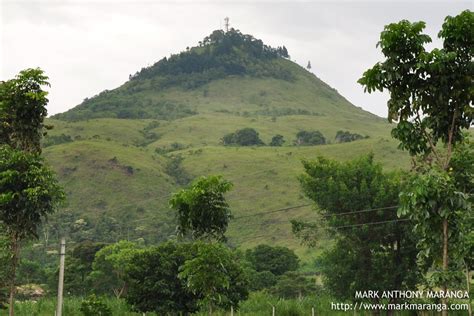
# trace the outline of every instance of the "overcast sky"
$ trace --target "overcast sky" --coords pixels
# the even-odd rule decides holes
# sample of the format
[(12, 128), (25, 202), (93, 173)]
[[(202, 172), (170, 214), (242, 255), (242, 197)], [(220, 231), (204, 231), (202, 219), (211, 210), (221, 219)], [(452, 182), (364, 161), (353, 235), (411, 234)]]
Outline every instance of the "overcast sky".
[[(473, 1), (365, 1), (150, 1), (86, 0), (76, 1), (60, 0), (14, 1), (0, 0), (1, 19), (0, 80), (10, 79), (21, 70), (30, 67), (41, 67), (50, 78), (49, 115), (62, 112), (79, 104), (84, 98), (93, 96), (103, 90), (116, 88), (128, 79), (128, 75), (169, 55), (195, 45), (214, 30), (222, 28), (224, 17), (229, 16), (231, 26), (246, 34), (251, 34), (272, 46), (285, 45), (288, 49), (291, 59), (304, 66), (311, 60), (313, 72), (354, 104), (381, 116), (386, 116), (386, 94), (364, 94), (362, 87), (356, 81), (365, 70), (382, 58), (375, 46), (384, 25), (404, 19), (427, 22), (426, 33), (435, 39), (445, 16), (457, 14), (466, 9), (473, 9)], [(441, 45), (436, 39), (431, 47)]]

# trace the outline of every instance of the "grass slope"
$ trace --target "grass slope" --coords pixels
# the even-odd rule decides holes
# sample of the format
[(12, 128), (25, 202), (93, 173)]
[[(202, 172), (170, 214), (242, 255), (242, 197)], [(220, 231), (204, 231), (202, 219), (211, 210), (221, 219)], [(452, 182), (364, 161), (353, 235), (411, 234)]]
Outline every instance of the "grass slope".
[[(314, 75), (287, 59), (279, 58), (270, 61), (291, 75), (292, 80), (244, 75), (233, 75), (211, 81), (191, 89), (178, 86), (162, 88), (155, 85), (156, 78), (132, 80), (114, 90), (102, 93), (96, 98), (48, 121), (56, 127), (48, 134), (54, 138), (63, 134), (70, 137), (71, 142), (54, 144), (44, 149), (46, 157), (57, 172), (68, 194), (69, 207), (77, 214), (95, 218), (105, 213), (130, 226), (133, 238), (156, 239), (149, 236), (158, 235), (166, 239), (174, 230), (173, 215), (167, 204), (170, 194), (181, 188), (169, 166), (174, 157), (180, 156), (182, 160), (177, 171), (186, 173), (193, 177), (212, 174), (221, 174), (234, 183), (234, 189), (227, 195), (235, 217), (228, 230), (230, 243), (246, 248), (262, 243), (285, 245), (297, 250), (298, 254), (306, 258), (314, 256), (315, 251), (302, 248), (292, 235), (289, 220), (294, 218), (312, 220), (318, 220), (311, 206), (255, 216), (250, 215), (308, 203), (301, 193), (297, 178), (303, 171), (301, 160), (314, 158), (320, 155), (342, 160), (373, 152), (376, 159), (390, 169), (408, 167), (408, 155), (396, 149), (397, 145), (390, 137), (390, 126), (385, 120), (354, 106)], [(283, 147), (223, 147), (220, 139), (226, 134), (245, 127), (251, 127), (257, 130), (265, 143), (269, 143), (273, 135), (280, 134), (286, 139)], [(320, 130), (331, 144), (320, 146), (296, 147), (293, 143), (296, 133), (302, 130)], [(148, 119), (119, 119), (113, 102), (126, 99), (131, 110), (157, 114)], [(334, 138), (338, 130), (345, 130), (370, 137), (353, 143), (336, 144)], [(163, 115), (162, 109), (170, 111), (171, 115)], [(155, 104), (161, 111), (152, 112)], [(97, 117), (93, 119), (79, 119), (83, 117)]]

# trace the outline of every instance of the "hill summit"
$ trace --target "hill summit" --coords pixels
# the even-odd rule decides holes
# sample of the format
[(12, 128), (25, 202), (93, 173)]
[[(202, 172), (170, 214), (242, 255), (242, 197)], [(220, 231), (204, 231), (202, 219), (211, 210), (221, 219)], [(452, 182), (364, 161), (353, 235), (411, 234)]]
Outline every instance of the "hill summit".
[[(288, 51), (285, 46), (274, 48), (265, 44), (251, 35), (243, 34), (239, 30), (232, 29), (227, 32), (216, 30), (199, 42), (199, 46), (188, 48), (182, 52), (160, 60), (153, 65), (142, 69), (129, 77), (128, 81), (120, 87), (110, 91), (106, 90), (91, 98), (87, 98), (78, 106), (62, 114), (57, 114), (54, 118), (71, 121), (97, 118), (158, 119), (173, 120), (209, 111), (208, 107), (202, 104), (194, 97), (189, 101), (183, 97), (197, 90), (202, 91), (201, 97), (208, 97), (212, 82), (227, 80), (227, 86), (224, 90), (229, 92), (219, 108), (212, 110), (234, 112), (236, 105), (234, 98), (238, 95), (248, 95), (248, 90), (242, 90), (234, 80), (253, 78), (259, 80), (258, 87), (265, 80), (273, 80), (271, 89), (261, 90), (258, 97), (248, 101), (259, 106), (259, 109), (245, 109), (241, 112), (278, 116), (282, 114), (331, 114), (322, 108), (327, 101), (332, 104), (343, 104), (341, 111), (348, 107), (356, 109), (333, 89), (304, 69), (290, 61)], [(301, 99), (301, 95), (284, 98), (285, 105), (267, 101), (277, 95), (289, 92), (285, 90), (300, 91), (294, 87), (298, 86), (308, 91), (312, 89), (316, 96), (311, 101), (299, 106), (292, 101)], [(181, 95), (177, 96), (174, 92), (178, 89)], [(304, 86), (308, 83), (314, 87)], [(321, 97), (327, 100), (316, 100)]]

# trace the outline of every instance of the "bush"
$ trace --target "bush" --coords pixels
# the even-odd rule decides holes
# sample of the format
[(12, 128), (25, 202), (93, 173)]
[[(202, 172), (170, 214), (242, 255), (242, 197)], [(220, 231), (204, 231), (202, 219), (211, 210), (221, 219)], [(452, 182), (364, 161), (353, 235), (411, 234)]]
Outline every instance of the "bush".
[(299, 260), (294, 251), (288, 248), (279, 246), (274, 247), (262, 244), (246, 252), (246, 258), (257, 272), (268, 271), (275, 275), (281, 275), (288, 271), (292, 271), (297, 269), (299, 264)]
[(93, 294), (87, 298), (82, 301), (80, 309), (84, 316), (112, 316), (112, 312), (111, 310), (103, 300), (97, 297)]
[(281, 298), (301, 298), (308, 295), (313, 295), (321, 291), (321, 290), (316, 284), (315, 280), (307, 278), (297, 272), (289, 271), (280, 277), (274, 287), (272, 287), (270, 292), (277, 296)]
[(344, 131), (340, 130), (338, 131), (337, 131), (335, 139), (337, 143), (350, 142), (366, 138), (368, 138), (368, 136), (365, 136), (365, 137), (359, 134), (355, 133), (351, 133), (348, 131)]
[(282, 146), (284, 142), (284, 137), (282, 135), (276, 134), (278, 135), (273, 136), (271, 141), (269, 145), (272, 146), (279, 147), (277, 146)]
[(235, 131), (237, 132), (226, 134), (222, 139), (223, 144), (226, 145), (252, 146), (255, 145), (264, 145), (263, 141), (259, 137), (259, 133), (255, 129), (251, 128), (246, 128)]
[(322, 133), (318, 131), (301, 131), (297, 133), (296, 138), (295, 144), (298, 145), (321, 145), (326, 144), (326, 140)]

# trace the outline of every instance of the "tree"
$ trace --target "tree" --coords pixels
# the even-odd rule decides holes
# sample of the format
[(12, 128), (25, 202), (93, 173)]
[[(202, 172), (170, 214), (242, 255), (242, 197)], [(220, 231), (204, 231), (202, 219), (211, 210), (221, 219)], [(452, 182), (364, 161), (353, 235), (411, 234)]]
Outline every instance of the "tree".
[(40, 224), (42, 219), (49, 214), (53, 213), (63, 199), (64, 195), (62, 190), (50, 169), (44, 166), (42, 158), (37, 154), (20, 151), (4, 145), (0, 147), (0, 220), (4, 223), (6, 231), (11, 243), (12, 265), (10, 288), (10, 315), (13, 315), (13, 302), (15, 289), (16, 273), (16, 269), (19, 261), (20, 247), (20, 241), (30, 238), (37, 238), (37, 229)]
[(278, 134), (274, 136), (273, 136), (271, 141), (269, 145), (278, 147), (283, 145), (284, 141), (284, 137), (282, 135)]
[(306, 67), (308, 70), (311, 70), (312, 66), (311, 67), (311, 63), (309, 60)]
[(257, 272), (269, 271), (275, 275), (281, 275), (288, 271), (292, 271), (297, 269), (299, 265), (299, 260), (294, 251), (286, 247), (276, 246), (273, 247), (268, 245), (261, 244), (253, 249), (247, 250), (246, 254), (246, 258)]
[[(322, 271), (326, 286), (334, 296), (340, 299), (354, 300), (354, 291), (363, 290), (410, 289), (416, 286), (419, 275), (418, 270), (413, 268), (416, 264), (416, 254), (415, 243), (409, 222), (398, 222), (396, 211), (398, 203), (398, 196), (402, 188), (403, 178), (400, 174), (383, 172), (382, 167), (374, 162), (373, 156), (369, 155), (352, 161), (341, 163), (320, 157), (314, 161), (303, 161), (305, 173), (299, 178), (305, 195), (317, 204), (321, 216), (329, 227), (329, 232), (335, 236), (336, 244), (322, 256), (324, 265)], [(300, 223), (296, 226), (300, 231), (307, 228), (317, 235), (321, 225)]]
[[(462, 129), (467, 129), (471, 126), (474, 114), (471, 106), (474, 95), (472, 87), (474, 44), (474, 13), (467, 10), (454, 17), (447, 16), (438, 35), (443, 41), (443, 48), (430, 51), (425, 50), (425, 44), (431, 42), (431, 38), (422, 32), (425, 27), (425, 22), (411, 23), (405, 20), (387, 25), (381, 34), (379, 44), (386, 59), (365, 72), (359, 81), (369, 93), (375, 90), (387, 90), (390, 94), (388, 104), (388, 117), (390, 121), (398, 121), (397, 126), (392, 129), (392, 136), (400, 141), (400, 147), (406, 150), (415, 158), (420, 159), (429, 166), (419, 169), (420, 179), (414, 179), (413, 184), (406, 193), (414, 195), (413, 199), (417, 199), (417, 203), (407, 203), (409, 199), (404, 199), (404, 205), (400, 215), (406, 214), (416, 222), (420, 239), (428, 238), (437, 243), (433, 245), (420, 244), (420, 251), (426, 254), (429, 248), (434, 249), (430, 253), (434, 260), (441, 257), (442, 261), (441, 267), (445, 274), (440, 285), (446, 290), (449, 282), (448, 273), (450, 262), (456, 264), (456, 254), (465, 252), (456, 248), (463, 247), (464, 243), (455, 243), (460, 237), (460, 227), (467, 218), (467, 208), (458, 206), (467, 202), (465, 197), (448, 207), (443, 203), (444, 195), (436, 197), (427, 192), (437, 188), (422, 187), (428, 184), (439, 184), (452, 182), (449, 170), (454, 148), (463, 141)], [(460, 190), (453, 188), (453, 194), (460, 198)], [(430, 198), (420, 205), (422, 199), (427, 193)], [(445, 150), (436, 145), (440, 140), (445, 147)], [(434, 164), (437, 171), (430, 170)], [(423, 213), (428, 214), (422, 221)], [(448, 248), (453, 256), (448, 255)]]
[(0, 82), (0, 143), (7, 144), (14, 148), (29, 152), (41, 152), (41, 140), (45, 129), (44, 119), (47, 114), (46, 106), (49, 100), (46, 97), (48, 93), (41, 88), (44, 86), (49, 86), (48, 79), (40, 68), (23, 70), (14, 79)]
[(224, 308), (237, 307), (239, 302), (246, 299), (248, 295), (248, 277), (240, 265), (238, 259), (234, 256), (232, 252), (223, 245), (218, 243), (210, 243), (196, 242), (197, 251), (196, 256), (192, 259), (186, 261), (180, 269), (179, 278), (186, 281), (187, 286), (193, 293), (203, 295), (199, 301), (200, 305), (209, 307), (209, 315), (212, 315), (214, 305)]
[(101, 249), (95, 254), (95, 258), (92, 265), (93, 269), (92, 273), (90, 275), (94, 288), (100, 291), (108, 293), (112, 292), (117, 298), (121, 298), (126, 293), (127, 287), (127, 283), (125, 279), (125, 271), (127, 268), (136, 252), (141, 249), (135, 243), (127, 241), (119, 241), (119, 242), (105, 247)]
[(201, 177), (195, 180), (188, 188), (184, 189), (173, 195), (170, 201), (170, 207), (177, 211), (178, 225), (178, 231), (181, 236), (190, 233), (192, 237), (197, 239), (201, 238), (221, 240), (225, 240), (225, 235), (231, 216), (230, 208), (225, 199), (224, 194), (231, 189), (232, 184), (224, 179), (220, 176), (209, 176), (207, 177)]
[(349, 131), (345, 131), (339, 130), (338, 132), (337, 130), (336, 136), (335, 138), (336, 142), (341, 143), (346, 142), (350, 142), (362, 139), (365, 137), (361, 135), (356, 133), (350, 133)]
[(297, 133), (295, 143), (298, 145), (321, 145), (326, 143), (326, 140), (322, 133), (318, 131), (301, 131)]
[[(94, 242), (87, 240), (78, 243), (71, 251), (66, 253), (65, 268), (66, 274), (65, 272), (64, 288), (65, 292), (78, 296), (84, 296), (92, 292), (92, 283), (90, 279), (90, 275), (92, 271), (92, 266), (95, 255), (98, 251), (106, 245), (106, 244), (99, 242)], [(53, 293), (56, 291), (58, 280), (59, 269), (57, 267), (51, 270), (51, 274), (49, 277), (48, 283)]]
[(269, 291), (281, 298), (293, 299), (297, 298), (300, 299), (305, 296), (310, 295), (315, 295), (320, 289), (316, 284), (316, 280), (307, 278), (299, 273), (293, 271), (289, 271), (284, 274), (280, 277), (276, 283)]
[(178, 278), (179, 270), (186, 260), (192, 258), (196, 248), (192, 244), (186, 243), (180, 244), (171, 242), (167, 242), (158, 246), (145, 249), (135, 253), (125, 271), (125, 278), (128, 284), (128, 290), (125, 297), (126, 301), (136, 309), (141, 312), (155, 312), (160, 315), (179, 313), (189, 314), (198, 311), (197, 302), (201, 296), (200, 293), (194, 294), (186, 287), (186, 280)]
[(251, 128), (244, 128), (228, 134), (223, 137), (222, 141), (224, 145), (232, 145), (247, 146), (260, 145), (264, 145), (263, 141), (259, 137), (259, 133), (255, 129)]
[(9, 310), (10, 316), (14, 314), (14, 300), (16, 276), (16, 270), (18, 265), (21, 240), (37, 236), (36, 231), (41, 222), (42, 218), (54, 211), (60, 201), (64, 199), (64, 195), (53, 174), (44, 164), (40, 156), (41, 148), (41, 139), (45, 129), (44, 120), (47, 114), (46, 105), (48, 101), (47, 92), (42, 89), (43, 86), (49, 86), (48, 79), (40, 68), (21, 71), (14, 79), (0, 82), (0, 189), (0, 220), (4, 223), (10, 242), (12, 257), (11, 263), (12, 265), (10, 287)]

